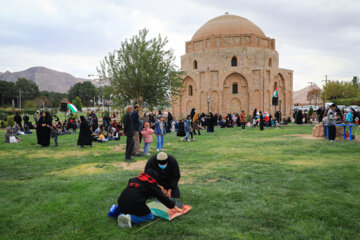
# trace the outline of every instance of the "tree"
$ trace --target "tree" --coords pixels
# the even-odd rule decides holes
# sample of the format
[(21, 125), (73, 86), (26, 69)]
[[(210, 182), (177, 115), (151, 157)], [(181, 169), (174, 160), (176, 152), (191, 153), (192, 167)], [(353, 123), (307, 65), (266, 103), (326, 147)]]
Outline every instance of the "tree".
[(37, 97), (39, 96), (39, 89), (37, 85), (34, 81), (26, 79), (27, 78), (20, 78), (16, 81), (15, 86), (18, 93), (21, 89), (21, 96), (22, 100), (32, 100)]
[(11, 104), (12, 100), (12, 99), (16, 98), (17, 95), (15, 83), (11, 82), (4, 81), (0, 80), (0, 88), (1, 104), (3, 108), (5, 104)]
[(97, 90), (95, 86), (89, 81), (84, 81), (86, 82), (78, 83), (77, 83), (71, 87), (68, 93), (68, 96), (70, 101), (74, 100), (77, 96), (81, 98), (85, 106), (90, 106), (90, 101), (94, 99), (94, 95), (95, 97), (97, 94)]
[(76, 96), (74, 100), (73, 99), (72, 104), (74, 104), (78, 110), (79, 111), (83, 110), (82, 109), (82, 105), (83, 107), (81, 99), (79, 98), (81, 97)]
[(356, 88), (353, 84), (352, 82), (338, 81), (328, 81), (324, 86), (324, 90), (320, 96), (324, 99), (328, 99), (332, 100), (335, 99), (348, 98), (352, 98), (356, 96)]
[(97, 70), (101, 78), (109, 80), (113, 90), (113, 97), (116, 102), (121, 105), (132, 103), (136, 103), (142, 106), (145, 104), (149, 107), (163, 105), (171, 103), (171, 98), (179, 95), (182, 87), (182, 83), (181, 72), (177, 71), (174, 62), (175, 58), (172, 50), (164, 50), (165, 46), (168, 42), (167, 38), (163, 39), (160, 35), (156, 38), (147, 40), (148, 29), (139, 30), (139, 34), (134, 36), (130, 40), (126, 39), (122, 42), (120, 50), (115, 50), (102, 60)]
[(40, 94), (40, 96), (45, 96), (50, 100), (49, 107), (54, 107), (58, 108), (61, 102), (61, 100), (67, 96), (67, 94), (63, 93), (52, 92), (46, 91), (41, 91)]

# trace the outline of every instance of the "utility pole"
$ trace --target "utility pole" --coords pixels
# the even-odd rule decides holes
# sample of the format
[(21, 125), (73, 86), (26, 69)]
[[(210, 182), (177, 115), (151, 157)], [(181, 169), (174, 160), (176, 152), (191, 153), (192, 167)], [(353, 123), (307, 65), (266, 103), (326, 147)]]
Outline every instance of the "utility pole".
[(19, 102), (20, 108), (20, 113), (21, 111), (21, 89), (19, 89), (19, 98), (20, 98)]
[[(322, 80), (322, 82), (325, 82), (325, 86), (327, 84), (328, 80), (327, 75), (325, 75), (325, 80)], [(324, 105), (325, 107), (326, 99), (326, 94), (325, 92), (325, 98)]]

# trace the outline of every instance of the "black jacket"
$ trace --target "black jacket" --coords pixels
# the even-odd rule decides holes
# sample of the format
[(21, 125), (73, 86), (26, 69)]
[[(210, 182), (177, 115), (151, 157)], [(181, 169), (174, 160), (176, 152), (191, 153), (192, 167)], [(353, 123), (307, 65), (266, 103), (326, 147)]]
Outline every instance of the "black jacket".
[(159, 177), (158, 183), (166, 189), (174, 189), (177, 185), (180, 178), (180, 173), (179, 166), (177, 161), (173, 156), (169, 155), (168, 156), (168, 163), (167, 167), (163, 170), (162, 169), (158, 167), (158, 164), (156, 159), (156, 155), (150, 158), (147, 163), (145, 167), (145, 173), (148, 169), (152, 169), (158, 173)]
[(139, 120), (139, 116), (137, 111), (133, 110), (131, 114), (131, 116), (133, 124), (135, 131), (139, 131), (139, 123), (140, 125)]
[(134, 131), (135, 131), (131, 116), (129, 113), (126, 113), (124, 116), (124, 132), (127, 137), (131, 137), (134, 136)]
[(144, 181), (142, 181), (137, 178), (133, 178), (129, 180), (128, 185), (123, 191), (118, 199), (119, 212), (126, 214), (130, 214), (138, 216), (144, 216), (150, 213), (150, 209), (147, 207), (146, 202), (147, 200), (155, 195), (159, 201), (169, 208), (173, 208), (175, 206), (174, 202), (169, 199), (168, 197), (163, 194), (161, 190), (156, 183), (151, 183)]

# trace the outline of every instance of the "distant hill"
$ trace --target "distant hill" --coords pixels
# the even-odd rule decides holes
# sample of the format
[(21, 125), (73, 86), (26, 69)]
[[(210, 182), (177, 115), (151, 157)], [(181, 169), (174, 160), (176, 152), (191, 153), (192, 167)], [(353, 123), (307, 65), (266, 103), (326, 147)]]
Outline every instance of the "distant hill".
[(40, 91), (49, 91), (65, 93), (75, 84), (79, 82), (88, 81), (92, 81), (91, 79), (87, 79), (77, 78), (68, 73), (56, 71), (45, 67), (32, 67), (26, 70), (17, 72), (10, 73), (12, 72), (7, 71), (3, 73), (0, 72), (0, 80), (15, 82), (19, 78), (25, 78), (34, 81), (39, 87)]

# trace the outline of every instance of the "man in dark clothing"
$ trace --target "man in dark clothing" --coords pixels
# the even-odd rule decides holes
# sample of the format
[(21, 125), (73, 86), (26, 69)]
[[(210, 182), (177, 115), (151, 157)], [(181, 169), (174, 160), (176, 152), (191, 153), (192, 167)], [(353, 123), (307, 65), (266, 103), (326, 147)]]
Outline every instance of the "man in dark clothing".
[(124, 117), (124, 132), (127, 137), (126, 147), (125, 160), (125, 161), (129, 162), (133, 161), (131, 159), (131, 155), (133, 150), (134, 144), (134, 140), (133, 138), (135, 129), (134, 128), (131, 116), (132, 109), (133, 109), (131, 105), (130, 105), (128, 106), (127, 107), (127, 112)]
[(20, 129), (22, 129), (22, 125), (21, 122), (22, 124), (22, 119), (19, 113), (20, 112), (16, 112), (16, 115), (14, 117), (14, 121), (19, 125)]
[(145, 172), (149, 170), (149, 169), (153, 169), (158, 175), (159, 173), (159, 178), (158, 182), (165, 190), (168, 197), (175, 198), (180, 198), (180, 192), (178, 186), (178, 182), (180, 178), (180, 173), (179, 166), (177, 160), (173, 156), (169, 155), (164, 152), (159, 152), (156, 156), (152, 156), (148, 161), (145, 167)]
[(149, 169), (145, 172), (142, 172), (138, 177), (129, 179), (128, 185), (122, 192), (118, 199), (118, 208), (116, 209), (114, 214), (110, 213), (107, 215), (116, 217), (118, 214), (118, 223), (119, 227), (132, 227), (132, 223), (139, 223), (154, 219), (152, 212), (146, 204), (146, 201), (153, 196), (156, 196), (157, 199), (167, 207), (170, 209), (175, 208), (173, 209), (179, 212), (182, 212), (182, 209), (176, 207), (174, 202), (170, 198), (165, 195), (163, 191), (160, 187), (157, 181), (159, 176), (153, 169)]
[(131, 118), (133, 123), (134, 129), (134, 136), (133, 134), (134, 141), (134, 145), (133, 149), (132, 154), (136, 156), (141, 156), (140, 153), (139, 149), (140, 147), (140, 137), (139, 132), (140, 122), (139, 115), (138, 113), (140, 109), (139, 105), (135, 105), (134, 108), (134, 109), (131, 114)]

